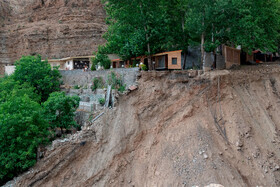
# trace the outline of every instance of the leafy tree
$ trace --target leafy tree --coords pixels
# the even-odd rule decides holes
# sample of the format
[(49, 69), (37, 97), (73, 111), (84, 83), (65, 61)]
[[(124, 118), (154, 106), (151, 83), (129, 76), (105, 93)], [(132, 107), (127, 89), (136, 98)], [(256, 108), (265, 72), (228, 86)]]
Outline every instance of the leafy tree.
[(78, 96), (74, 96), (72, 97), (66, 96), (64, 92), (53, 92), (55, 93), (51, 93), (49, 98), (45, 103), (44, 101), (43, 105), (45, 116), (47, 120), (50, 124), (51, 129), (59, 128), (64, 129), (62, 128), (68, 129), (73, 126), (77, 125), (74, 119), (75, 114), (74, 113), (78, 107), (79, 105), (80, 98)]
[(21, 84), (28, 83), (33, 87), (35, 88), (37, 93), (41, 96), (41, 101), (43, 102), (47, 100), (50, 94), (50, 93), (61, 90), (60, 89), (60, 80), (59, 80), (61, 76), (57, 68), (52, 69), (50, 65), (49, 65), (47, 61), (42, 61), (40, 56), (36, 56), (23, 56), (20, 60), (16, 62), (16, 69), (14, 75), (13, 73), (13, 78)]
[(40, 97), (39, 95), (35, 93), (35, 88), (31, 87), (28, 83), (24, 83), (20, 85), (18, 81), (17, 83), (12, 77), (3, 77), (5, 78), (0, 78), (0, 103), (6, 102), (11, 96), (19, 97), (25, 95), (26, 95), (34, 101), (38, 102), (40, 101)]
[[(186, 23), (188, 7), (189, 0), (167, 0), (169, 1), (162, 0), (160, 6), (162, 10), (163, 15), (162, 17), (165, 21), (165, 26), (166, 30), (164, 32), (164, 42), (161, 48), (162, 51), (166, 50), (170, 51), (171, 50), (179, 50), (177, 49), (183, 50), (184, 56), (185, 61), (188, 49), (189, 43), (189, 36), (188, 29)], [(185, 69), (186, 60), (184, 63), (183, 65), (183, 69)]]
[(109, 29), (105, 37), (108, 42), (107, 46), (111, 52), (119, 54), (124, 60), (129, 59), (134, 56), (146, 54), (148, 58), (149, 69), (152, 69), (151, 54), (158, 52), (162, 50), (162, 46), (164, 46), (168, 27), (166, 27), (167, 19), (165, 19), (164, 9), (161, 8), (161, 4), (162, 0), (157, 1), (151, 0), (133, 0), (135, 1), (127, 0), (120, 1), (118, 0), (107, 0), (106, 3), (106, 9), (108, 16)]
[(46, 142), (48, 138), (48, 124), (44, 118), (41, 106), (36, 102), (29, 98), (26, 94), (21, 96), (18, 94), (12, 94), (6, 101), (0, 104), (0, 169), (0, 185), (32, 166), (36, 163), (36, 155), (37, 147), (41, 144)]
[(241, 0), (189, 0), (189, 4), (187, 14), (187, 21), (186, 23), (192, 40), (201, 43), (202, 56), (205, 50), (208, 52), (214, 51), (217, 46), (221, 44), (225, 44), (234, 47), (241, 45), (243, 50), (250, 52), (254, 49), (260, 49), (264, 51), (275, 51), (279, 37), (279, 23), (280, 19), (279, 15), (279, 1), (277, 0), (266, 1), (258, 0), (249, 0), (245, 1)]
[(99, 65), (105, 68), (103, 69), (110, 69), (111, 65), (111, 61), (108, 56), (109, 55), (104, 54), (100, 51), (99, 50), (96, 54), (95, 52), (95, 58), (93, 58), (93, 63), (92, 67), (93, 65), (92, 69), (93, 71), (97, 69), (95, 67), (99, 64), (101, 64)]
[(275, 51), (277, 48), (277, 40), (279, 39), (280, 13), (280, 0), (271, 0), (267, 1), (257, 0), (252, 0), (244, 1), (240, 0), (230, 1), (228, 0), (228, 3), (224, 6), (227, 12), (227, 16), (229, 20), (226, 27), (222, 26), (227, 29), (220, 28), (221, 33), (225, 33), (223, 39), (225, 40), (219, 39), (224, 43), (235, 46), (240, 44), (244, 50), (250, 52), (255, 49), (261, 49), (262, 51), (271, 52)]

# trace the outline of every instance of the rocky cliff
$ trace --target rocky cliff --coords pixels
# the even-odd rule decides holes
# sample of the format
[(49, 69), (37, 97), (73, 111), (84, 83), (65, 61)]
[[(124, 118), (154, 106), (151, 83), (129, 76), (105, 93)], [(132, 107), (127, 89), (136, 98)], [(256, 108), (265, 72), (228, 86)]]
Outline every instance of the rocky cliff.
[(12, 63), (23, 55), (28, 55), (38, 53), (47, 58), (60, 58), (69, 56), (90, 55), (101, 44), (105, 42), (101, 35), (106, 31), (105, 16), (105, 12), (101, 3), (100, 0), (16, 0), (4, 0), (0, 2), (0, 63)]

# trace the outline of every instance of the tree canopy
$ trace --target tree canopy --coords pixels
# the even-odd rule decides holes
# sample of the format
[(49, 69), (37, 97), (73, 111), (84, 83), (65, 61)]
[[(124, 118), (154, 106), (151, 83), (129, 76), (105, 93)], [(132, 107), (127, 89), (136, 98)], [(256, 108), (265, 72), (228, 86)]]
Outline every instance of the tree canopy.
[(41, 56), (37, 55), (39, 56), (24, 56), (19, 60), (16, 63), (16, 69), (13, 75), (14, 80), (20, 83), (21, 84), (28, 83), (33, 87), (34, 87), (36, 91), (41, 97), (41, 101), (43, 102), (47, 100), (50, 94), (50, 93), (61, 90), (60, 89), (60, 80), (59, 80), (61, 76), (57, 68), (52, 69), (50, 65), (47, 61), (42, 61)]
[(118, 54), (125, 60), (141, 55), (149, 55), (153, 53), (171, 50), (180, 49), (186, 51), (190, 44), (201, 45), (202, 53), (205, 50), (209, 52), (214, 50), (219, 45), (224, 44), (235, 47), (241, 45), (243, 50), (250, 52), (255, 49), (259, 49), (272, 52), (276, 50), (279, 44), (279, 31), (280, 21), (279, 12), (280, 8), (278, 0), (271, 0), (267, 1), (259, 0), (156, 0), (158, 1), (150, 0), (107, 0), (104, 1), (108, 17), (107, 22), (109, 25), (108, 31), (104, 36), (108, 42), (105, 47), (108, 52)]
[(13, 94), (4, 102), (0, 104), (0, 169), (0, 184), (12, 178), (32, 166), (36, 163), (36, 157), (37, 147), (41, 144), (47, 141), (48, 137), (48, 124), (43, 115), (43, 111), (39, 103), (34, 101), (26, 95)]
[(45, 117), (49, 123), (52, 129), (59, 128), (63, 129), (61, 128), (69, 129), (69, 128), (77, 125), (74, 119), (75, 114), (74, 113), (79, 105), (80, 98), (77, 96), (71, 96), (73, 97), (66, 96), (64, 92), (55, 92), (51, 93), (49, 98), (43, 105), (45, 116)]
[(41, 60), (40, 56), (28, 56), (20, 59), (16, 64), (16, 71), (13, 75), (0, 78), (0, 165), (0, 186), (20, 173), (25, 171), (36, 163), (37, 147), (47, 142), (54, 137), (51, 132), (57, 127), (64, 128), (68, 128), (72, 126), (76, 126), (74, 119), (74, 113), (79, 104), (79, 97), (67, 97), (64, 93), (54, 92), (55, 90), (59, 90), (59, 81), (60, 75), (57, 69), (52, 70), (49, 64)]

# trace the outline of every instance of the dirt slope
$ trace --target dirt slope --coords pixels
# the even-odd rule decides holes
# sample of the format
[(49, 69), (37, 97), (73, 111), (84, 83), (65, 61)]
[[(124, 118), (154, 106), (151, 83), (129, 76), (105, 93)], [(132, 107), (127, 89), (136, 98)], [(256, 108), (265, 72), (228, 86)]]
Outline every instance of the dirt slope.
[[(47, 152), (45, 156), (33, 169), (16, 180), (15, 186), (133, 186), (137, 187), (166, 186), (203, 186), (213, 183), (229, 186), (280, 186), (280, 173), (279, 169), (280, 161), (280, 141), (279, 137), (280, 129), (280, 65), (245, 68), (240, 70), (212, 72), (193, 79), (187, 78), (186, 73), (181, 72), (143, 73), (139, 83), (139, 90), (120, 98), (117, 109), (107, 111), (102, 118), (65, 142), (57, 143)], [(215, 124), (215, 115), (217, 119)]]

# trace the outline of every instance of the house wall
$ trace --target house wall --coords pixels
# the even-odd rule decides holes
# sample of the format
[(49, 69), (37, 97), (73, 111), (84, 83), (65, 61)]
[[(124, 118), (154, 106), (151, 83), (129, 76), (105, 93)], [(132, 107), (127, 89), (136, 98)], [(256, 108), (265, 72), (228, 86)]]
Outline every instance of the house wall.
[(113, 68), (121, 68), (122, 64), (121, 66), (121, 61), (115, 61), (111, 63), (111, 66), (113, 66)]
[(69, 60), (67, 61), (66, 61), (65, 65), (65, 69), (69, 70), (73, 70), (74, 69), (74, 65), (73, 60)]
[(247, 62), (250, 61), (254, 61), (254, 55), (252, 54), (253, 55), (249, 55), (247, 52), (246, 56), (246, 60)]
[(49, 64), (51, 65), (52, 69), (54, 68), (52, 67), (59, 66), (59, 70), (65, 70), (65, 63), (63, 62), (58, 62), (60, 61), (56, 62), (49, 62)]
[(15, 71), (16, 66), (5, 66), (5, 73), (6, 75), (10, 75), (14, 73)]
[[(172, 53), (168, 53), (168, 69), (181, 69), (182, 67), (182, 63), (181, 63), (182, 61), (181, 52), (174, 52)], [(172, 58), (177, 58), (177, 64), (175, 65), (172, 64)]]

